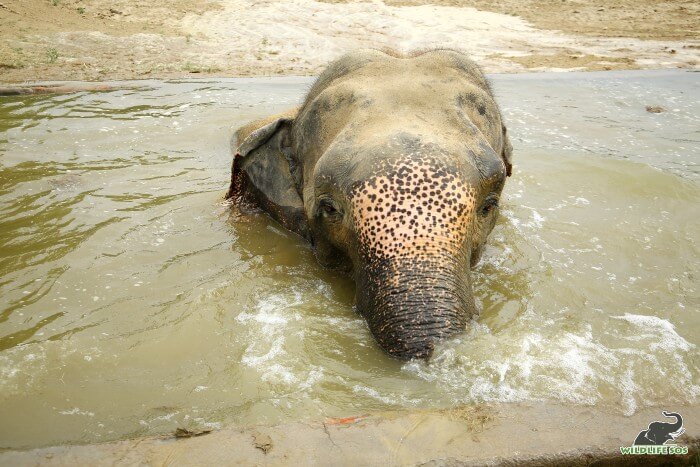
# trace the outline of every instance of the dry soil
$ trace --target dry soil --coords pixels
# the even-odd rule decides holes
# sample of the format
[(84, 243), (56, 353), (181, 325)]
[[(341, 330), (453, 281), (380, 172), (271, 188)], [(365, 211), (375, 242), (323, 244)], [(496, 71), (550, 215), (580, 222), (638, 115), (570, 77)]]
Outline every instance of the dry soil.
[(700, 3), (688, 1), (620, 0), (443, 0), (327, 1), (303, 0), (273, 1), (239, 0), (0, 0), (0, 82), (17, 82), (53, 80), (96, 80), (214, 76), (306, 75), (318, 73), (329, 60), (358, 47), (389, 47), (401, 50), (439, 46), (462, 48), (472, 54), (488, 72), (518, 72), (530, 70), (596, 70), (646, 68), (697, 68), (700, 49), (698, 30)]

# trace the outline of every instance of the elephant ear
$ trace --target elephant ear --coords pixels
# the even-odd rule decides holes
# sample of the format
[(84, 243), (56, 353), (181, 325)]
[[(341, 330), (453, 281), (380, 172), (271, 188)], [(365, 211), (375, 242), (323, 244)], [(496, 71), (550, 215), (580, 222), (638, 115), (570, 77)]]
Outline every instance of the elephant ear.
[(507, 129), (505, 125), (502, 126), (503, 143), (503, 147), (502, 151), (501, 156), (506, 167), (506, 172), (507, 176), (511, 176), (512, 172), (512, 155), (513, 149), (511, 143), (507, 134)]
[[(288, 118), (280, 118), (249, 133), (249, 125), (238, 130), (232, 141), (232, 149), (235, 151), (231, 171), (231, 183), (226, 197), (238, 205), (254, 206), (263, 210), (286, 228), (310, 240), (310, 233), (303, 203), (296, 186), (290, 165), (294, 165), (292, 161), (290, 143), (290, 130), (293, 120)], [(244, 137), (239, 146), (235, 148), (241, 138)]]

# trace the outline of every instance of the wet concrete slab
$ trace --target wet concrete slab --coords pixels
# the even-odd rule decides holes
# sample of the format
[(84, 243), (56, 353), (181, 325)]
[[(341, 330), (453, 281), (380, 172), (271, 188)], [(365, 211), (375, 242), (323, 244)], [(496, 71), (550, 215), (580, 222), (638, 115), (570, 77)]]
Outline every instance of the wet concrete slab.
[[(631, 416), (613, 415), (594, 408), (539, 404), (525, 405), (468, 406), (454, 409), (407, 412), (389, 412), (313, 422), (225, 429), (192, 438), (153, 437), (79, 446), (64, 446), (0, 453), (0, 466), (47, 465), (51, 466), (100, 465), (409, 465), (447, 466), (496, 465), (690, 465), (698, 460), (700, 444), (700, 406), (646, 408)], [(620, 446), (631, 446), (637, 434), (653, 421), (667, 421), (660, 412), (671, 409), (682, 414), (686, 432), (675, 441), (679, 446), (688, 446), (687, 455), (621, 455)]]

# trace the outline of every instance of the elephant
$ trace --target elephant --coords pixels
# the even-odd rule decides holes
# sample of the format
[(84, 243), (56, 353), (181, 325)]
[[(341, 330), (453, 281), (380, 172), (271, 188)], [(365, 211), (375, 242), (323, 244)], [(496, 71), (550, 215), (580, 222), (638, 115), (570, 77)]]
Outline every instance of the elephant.
[(472, 291), (470, 268), (479, 262), (488, 236), (496, 222), (501, 192), (512, 171), (512, 149), (502, 117), (487, 79), (470, 57), (455, 49), (435, 49), (403, 54), (394, 51), (367, 49), (348, 53), (330, 64), (311, 86), (301, 106), (238, 128), (232, 140), (233, 159), (228, 197), (236, 207), (261, 210), (288, 229), (307, 239), (321, 266), (349, 273), (356, 283), (355, 306), (380, 348), (400, 360), (429, 359), (438, 341), (465, 331), (470, 319), (478, 314)]
[(640, 432), (633, 443), (634, 446), (645, 445), (662, 445), (670, 440), (674, 440), (685, 432), (681, 415), (677, 413), (662, 411), (664, 417), (675, 417), (677, 421), (673, 423), (654, 421), (648, 425), (648, 429)]

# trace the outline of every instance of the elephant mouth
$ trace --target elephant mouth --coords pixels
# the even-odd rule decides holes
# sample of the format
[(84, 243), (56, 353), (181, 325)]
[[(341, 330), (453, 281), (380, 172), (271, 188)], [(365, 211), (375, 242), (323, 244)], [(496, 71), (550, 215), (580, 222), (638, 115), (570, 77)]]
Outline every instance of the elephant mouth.
[[(433, 353), (437, 342), (455, 335), (464, 330), (465, 324), (461, 324), (458, 319), (434, 319), (435, 315), (445, 316), (444, 310), (428, 309), (422, 312), (410, 314), (408, 317), (391, 320), (387, 324), (381, 325), (373, 332), (374, 337), (382, 348), (390, 355), (401, 360), (422, 359), (429, 359)], [(401, 314), (400, 310), (395, 314)]]
[(403, 360), (431, 358), (437, 342), (463, 332), (469, 319), (476, 311), (468, 281), (468, 273), (456, 274), (454, 262), (441, 257), (413, 261), (387, 262), (373, 267), (373, 274), (358, 281), (357, 296), (358, 310), (367, 321), (370, 331), (381, 348), (393, 357)]

